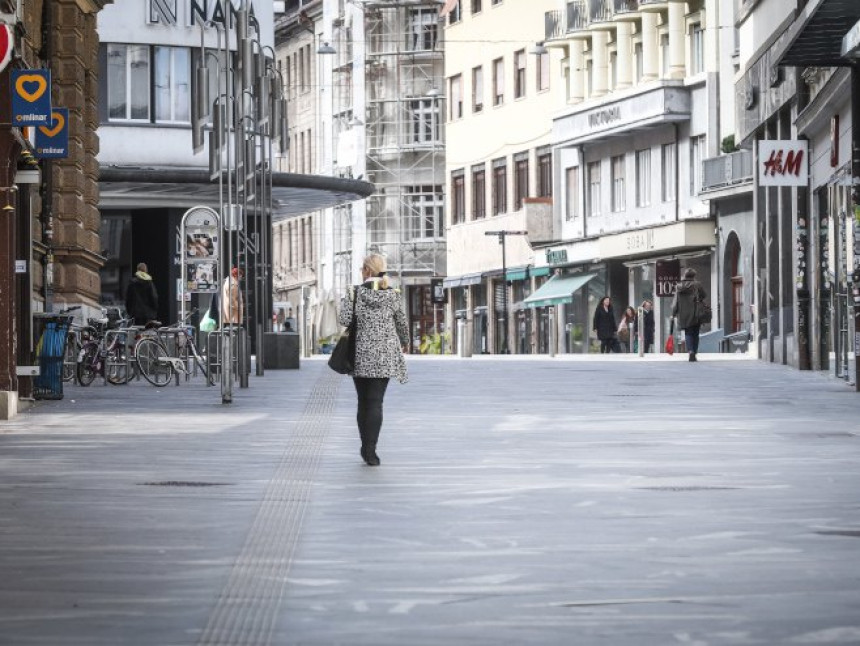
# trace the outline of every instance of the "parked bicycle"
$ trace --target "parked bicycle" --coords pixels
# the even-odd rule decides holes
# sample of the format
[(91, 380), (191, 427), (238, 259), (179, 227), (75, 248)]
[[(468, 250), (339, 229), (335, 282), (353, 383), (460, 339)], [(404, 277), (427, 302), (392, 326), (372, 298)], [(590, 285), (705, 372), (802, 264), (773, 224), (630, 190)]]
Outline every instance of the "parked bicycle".
[(126, 359), (128, 331), (121, 329), (109, 329), (109, 327), (123, 328), (127, 320), (119, 320), (115, 323), (111, 323), (106, 319), (88, 319), (88, 330), (86, 339), (82, 341), (77, 360), (76, 374), (78, 383), (83, 386), (89, 386), (99, 374), (104, 377), (107, 382), (113, 385), (120, 385), (126, 383), (129, 378), (128, 363)]
[[(63, 364), (62, 375), (62, 381), (67, 382), (72, 381), (75, 377), (77, 360), (81, 345), (79, 338), (79, 332), (81, 328), (72, 323), (66, 341)], [(81, 309), (81, 305), (66, 308), (57, 313), (60, 315), (66, 315)]]
[[(142, 376), (153, 385), (160, 386), (168, 384), (174, 377), (178, 378), (180, 374), (188, 378), (191, 374), (189, 363), (193, 364), (203, 375), (209, 381), (209, 376), (204, 358), (198, 349), (194, 337), (194, 328), (185, 324), (185, 321), (179, 321), (176, 326), (161, 327), (153, 334), (144, 334), (134, 346), (134, 360)], [(193, 310), (187, 315), (185, 320), (193, 314)]]

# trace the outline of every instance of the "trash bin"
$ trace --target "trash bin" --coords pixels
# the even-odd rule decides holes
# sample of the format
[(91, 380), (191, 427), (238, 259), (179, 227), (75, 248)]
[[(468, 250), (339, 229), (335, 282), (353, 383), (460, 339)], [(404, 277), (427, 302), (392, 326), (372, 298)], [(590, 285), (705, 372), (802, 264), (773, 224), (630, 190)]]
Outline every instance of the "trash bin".
[(46, 314), (38, 313), (33, 315), (33, 324), (35, 347), (35, 361), (40, 369), (40, 375), (33, 380), (34, 398), (38, 400), (58, 400), (63, 398), (63, 368), (65, 348), (70, 327), (73, 317), (69, 315)]

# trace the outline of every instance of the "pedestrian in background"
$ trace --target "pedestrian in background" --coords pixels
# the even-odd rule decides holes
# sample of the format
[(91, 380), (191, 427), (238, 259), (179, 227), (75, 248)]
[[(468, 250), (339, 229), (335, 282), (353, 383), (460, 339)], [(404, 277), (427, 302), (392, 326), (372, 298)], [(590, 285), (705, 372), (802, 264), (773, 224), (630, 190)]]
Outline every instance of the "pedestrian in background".
[(621, 317), (617, 331), (621, 347), (621, 351), (626, 352), (631, 349), (631, 325), (635, 336), (637, 320), (636, 312), (632, 306), (628, 306), (624, 311)]
[(695, 362), (699, 344), (700, 325), (696, 313), (696, 302), (705, 300), (706, 294), (701, 284), (696, 278), (696, 270), (689, 266), (685, 271), (681, 282), (677, 285), (672, 307), (672, 315), (676, 318), (678, 327), (684, 330), (686, 347), (689, 354), (689, 361)]
[(649, 299), (644, 299), (641, 305), (643, 312), (640, 323), (643, 328), (642, 332), (643, 336), (643, 352), (648, 353), (653, 352), (653, 348), (655, 337), (655, 322), (654, 318), (653, 305)]
[(221, 293), (221, 325), (241, 325), (243, 320), (244, 308), (243, 299), (240, 287), (240, 281), (244, 276), (244, 272), (237, 267), (233, 267), (229, 275), (224, 281)]
[(357, 394), (357, 421), (361, 442), (360, 455), (369, 466), (378, 466), (381, 462), (376, 450), (383, 419), (383, 401), (390, 378), (395, 377), (401, 383), (407, 383), (407, 371), (403, 354), (408, 350), (409, 333), (400, 292), (389, 287), (384, 256), (372, 254), (365, 258), (361, 270), (362, 284), (353, 288), (342, 299), (339, 312), (339, 323), (345, 327), (350, 325), (354, 309), (356, 320), (354, 369), (352, 375)]
[(600, 352), (602, 354), (610, 353), (614, 350), (613, 346), (617, 345), (615, 317), (610, 298), (606, 296), (603, 297), (595, 310), (593, 320), (593, 329), (601, 343)]
[(142, 262), (137, 265), (137, 270), (127, 288), (125, 303), (127, 312), (137, 325), (146, 325), (152, 323), (157, 323), (158, 297), (152, 278), (149, 274), (147, 265)]

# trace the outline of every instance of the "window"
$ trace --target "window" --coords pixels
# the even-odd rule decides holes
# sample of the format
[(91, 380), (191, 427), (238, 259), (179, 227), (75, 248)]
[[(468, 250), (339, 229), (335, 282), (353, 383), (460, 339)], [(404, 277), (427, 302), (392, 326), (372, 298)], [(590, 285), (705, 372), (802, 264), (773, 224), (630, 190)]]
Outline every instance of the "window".
[(448, 14), (449, 24), (453, 24), (458, 22), (462, 19), (460, 1), (456, 0), (454, 6)]
[(492, 3), (490, 3), (494, 6), (499, 5), (502, 3), (502, 0), (492, 0)]
[(636, 151), (636, 203), (637, 207), (644, 207), (651, 205), (651, 190), (650, 149)]
[(435, 8), (426, 8), (422, 9), (411, 9), (409, 15), (409, 31), (407, 35), (407, 50), (412, 51), (430, 51), (435, 49), (438, 36), (438, 10)]
[(507, 209), (507, 162), (505, 158), (501, 158), (493, 161), (492, 190), (492, 214), (495, 215), (506, 213)]
[(662, 78), (669, 78), (669, 35), (664, 33), (660, 35), (660, 48), (662, 71)]
[(551, 197), (553, 193), (552, 174), (552, 153), (548, 146), (537, 150), (536, 154), (537, 160), (537, 197)]
[(611, 158), (611, 173), (612, 191), (611, 210), (614, 212), (624, 211), (626, 207), (625, 200), (625, 155), (620, 155)]
[(502, 104), (504, 100), (504, 69), (503, 58), (493, 60), (493, 105), (497, 106)]
[(566, 219), (570, 221), (580, 216), (579, 208), (580, 204), (579, 167), (566, 168)]
[(586, 86), (584, 94), (586, 98), (591, 96), (593, 91), (594, 85), (594, 68), (592, 59), (588, 59), (585, 63), (585, 82)]
[(705, 135), (690, 137), (690, 187), (691, 195), (696, 195), (701, 191), (702, 168), (702, 163), (705, 151)]
[(525, 50), (520, 50), (514, 53), (514, 94), (515, 98), (522, 98), (526, 92), (526, 54)]
[(514, 154), (514, 210), (521, 210), (523, 207), (523, 202), (524, 198), (528, 197), (529, 183), (529, 156), (528, 152)]
[(465, 222), (465, 197), (464, 170), (453, 171), (451, 178), (451, 194), (452, 224), (459, 224)]
[(676, 144), (671, 143), (669, 144), (664, 144), (661, 151), (662, 201), (666, 202), (675, 200), (677, 163)]
[(107, 44), (108, 114), (110, 120), (150, 121), (150, 48), (146, 45)]
[(596, 161), (587, 163), (588, 202), (587, 205), (587, 212), (589, 216), (596, 216), (600, 215), (600, 206), (601, 174), (600, 161)]
[(449, 97), (450, 95), (449, 119), (454, 120), (462, 118), (463, 114), (462, 79), (462, 75), (455, 75), (449, 79)]
[(704, 33), (700, 23), (692, 23), (689, 28), (690, 48), (690, 75), (696, 75), (705, 71), (704, 56)]
[(411, 139), (412, 143), (431, 143), (440, 141), (439, 104), (436, 98), (425, 98), (423, 99), (414, 99), (410, 101), (412, 125), (411, 132)]
[(484, 164), (479, 164), (472, 167), (472, 216), (474, 220), (486, 218), (486, 177)]
[(407, 220), (407, 235), (409, 240), (442, 238), (442, 221), (443, 206), (442, 187), (437, 185), (406, 186)]
[(190, 123), (190, 51), (186, 48), (158, 46), (154, 48), (155, 56), (154, 84), (155, 92), (155, 121), (161, 123)]
[(309, 79), (306, 74), (305, 55), (305, 48), (303, 47), (299, 49), (298, 56), (298, 60), (299, 82), (301, 91), (303, 92), (307, 91), (309, 84)]
[(471, 0), (471, 10), (472, 14), (476, 14), (482, 12), (482, 0)]
[(472, 108), (475, 113), (483, 111), (484, 86), (483, 81), (483, 68), (479, 66), (472, 69)]
[(617, 88), (618, 81), (617, 78), (618, 67), (617, 52), (613, 51), (609, 53), (608, 61), (609, 69), (609, 77), (610, 89), (614, 89)]
[(536, 88), (538, 92), (548, 90), (550, 85), (550, 60), (549, 51), (536, 56), (537, 60), (536, 69)]

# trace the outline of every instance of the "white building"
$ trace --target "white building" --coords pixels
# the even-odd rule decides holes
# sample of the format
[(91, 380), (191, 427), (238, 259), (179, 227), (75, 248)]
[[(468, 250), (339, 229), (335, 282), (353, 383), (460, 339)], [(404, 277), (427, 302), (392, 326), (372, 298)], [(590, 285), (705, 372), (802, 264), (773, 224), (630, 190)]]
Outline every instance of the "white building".
[[(707, 203), (700, 198), (703, 159), (716, 156), (723, 137), (734, 133), (733, 103), (724, 100), (731, 92), (733, 41), (721, 37), (721, 12), (732, 4), (721, 0), (568, 0), (546, 14), (546, 46), (561, 50), (566, 89), (565, 108), (554, 118), (552, 139), (557, 182), (553, 219), (561, 234), (541, 263), (581, 278), (570, 286), (577, 288), (560, 313), (561, 334), (574, 334), (569, 347), (587, 352), (588, 344), (577, 345), (591, 327), (591, 316), (601, 295), (610, 295), (617, 317), (627, 305), (638, 306), (646, 299), (654, 301), (657, 326), (656, 343), (659, 349), (669, 329), (669, 294), (658, 293), (680, 268), (693, 267), (714, 302), (718, 292), (715, 223)], [(702, 350), (714, 349), (705, 340)]]

